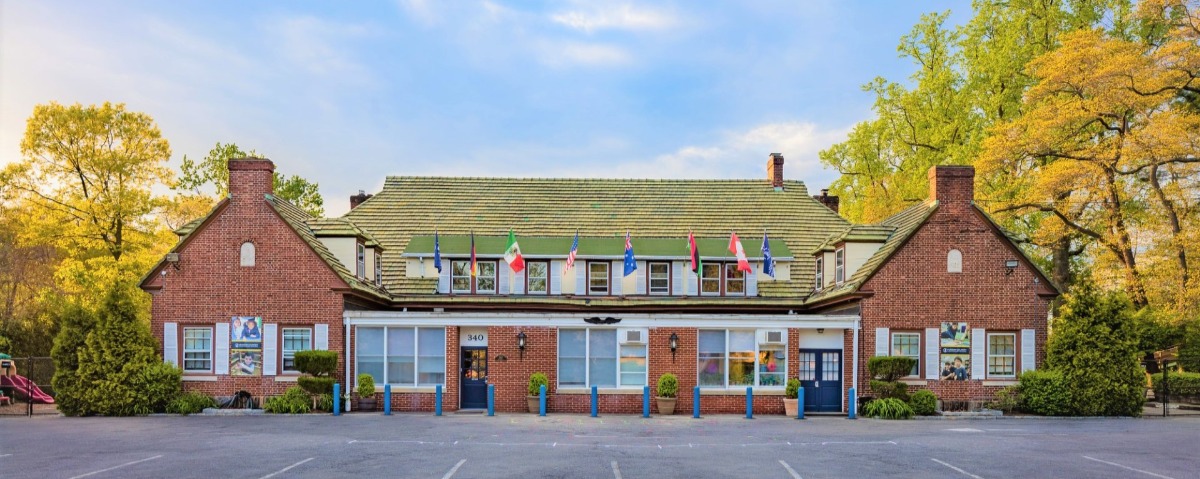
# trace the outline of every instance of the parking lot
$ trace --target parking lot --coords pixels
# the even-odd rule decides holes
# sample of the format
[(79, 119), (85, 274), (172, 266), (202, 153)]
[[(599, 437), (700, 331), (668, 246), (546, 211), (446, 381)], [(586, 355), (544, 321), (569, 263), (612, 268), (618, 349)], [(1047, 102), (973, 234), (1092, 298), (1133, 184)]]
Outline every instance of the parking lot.
[(292, 416), (94, 418), (34, 417), (0, 421), (0, 478), (222, 477), (399, 477), (410, 478), (543, 477), (598, 478), (689, 477), (823, 478), (850, 477), (924, 477), (969, 478), (1048, 477), (1193, 478), (1200, 461), (1194, 453), (1199, 418), (1054, 420), (1036, 419), (904, 421), (848, 420), (843, 417), (815, 417), (802, 421), (776, 416), (748, 420), (738, 416), (642, 418), (634, 416), (508, 416), (400, 414), (392, 416), (354, 414), (338, 417), (314, 415)]

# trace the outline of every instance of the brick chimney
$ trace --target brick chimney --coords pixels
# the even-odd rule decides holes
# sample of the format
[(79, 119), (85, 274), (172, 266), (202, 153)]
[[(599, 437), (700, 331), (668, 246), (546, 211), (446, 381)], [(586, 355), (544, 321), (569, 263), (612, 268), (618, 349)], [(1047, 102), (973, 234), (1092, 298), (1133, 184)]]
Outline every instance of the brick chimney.
[(838, 213), (840, 201), (838, 196), (832, 196), (828, 195), (828, 189), (822, 189), (820, 195), (815, 195), (812, 197), (836, 213)]
[(235, 158), (228, 161), (229, 179), (229, 193), (235, 197), (254, 197), (273, 193), (273, 179), (274, 165), (269, 159), (250, 157)]
[(970, 203), (974, 198), (974, 182), (975, 170), (973, 166), (939, 165), (931, 168), (928, 173), (930, 188), (930, 198), (935, 199), (940, 203), (945, 204)]
[(359, 190), (358, 194), (350, 196), (350, 210), (355, 208), (373, 196), (374, 195), (365, 194), (365, 190)]
[(780, 153), (770, 153), (767, 165), (767, 176), (772, 186), (778, 191), (782, 191), (784, 178), (783, 174), (784, 156)]

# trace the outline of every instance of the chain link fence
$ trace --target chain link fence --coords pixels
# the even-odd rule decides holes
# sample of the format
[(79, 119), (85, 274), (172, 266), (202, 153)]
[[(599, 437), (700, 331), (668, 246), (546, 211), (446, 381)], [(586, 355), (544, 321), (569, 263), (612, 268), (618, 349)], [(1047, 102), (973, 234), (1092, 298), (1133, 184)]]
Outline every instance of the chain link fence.
[(28, 357), (25, 358), (0, 359), (0, 393), (3, 397), (0, 401), (0, 417), (21, 417), (37, 415), (50, 415), (59, 414), (53, 400), (54, 392), (50, 382), (55, 372), (53, 362), (50, 357)]

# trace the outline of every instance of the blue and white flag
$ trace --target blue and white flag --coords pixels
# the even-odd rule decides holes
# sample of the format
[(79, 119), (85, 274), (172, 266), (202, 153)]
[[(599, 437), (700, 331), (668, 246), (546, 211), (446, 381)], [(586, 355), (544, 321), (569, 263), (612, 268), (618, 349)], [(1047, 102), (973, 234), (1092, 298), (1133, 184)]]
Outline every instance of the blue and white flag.
[(442, 265), (440, 253), (440, 247), (438, 233), (435, 229), (435, 237), (434, 260), (434, 265), (439, 273), (442, 271)]
[(636, 271), (637, 267), (633, 249), (631, 242), (631, 238), (630, 233), (627, 232), (624, 259), (624, 276), (628, 276)]
[(763, 267), (763, 273), (773, 278), (774, 278), (775, 262), (771, 254), (767, 235), (765, 231), (761, 250), (764, 258)]

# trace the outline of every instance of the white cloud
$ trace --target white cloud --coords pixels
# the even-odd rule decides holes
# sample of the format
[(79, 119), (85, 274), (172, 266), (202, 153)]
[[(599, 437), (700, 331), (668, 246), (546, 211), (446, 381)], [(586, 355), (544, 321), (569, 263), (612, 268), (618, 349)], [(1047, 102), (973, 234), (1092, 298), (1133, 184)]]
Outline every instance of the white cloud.
[(568, 42), (546, 42), (540, 54), (541, 61), (550, 66), (560, 67), (573, 65), (594, 66), (616, 66), (628, 63), (631, 59), (631, 55), (624, 49), (613, 45), (594, 43)]
[(586, 11), (577, 10), (558, 13), (549, 16), (553, 22), (588, 33), (592, 33), (599, 30), (653, 31), (670, 29), (680, 23), (678, 17), (670, 12), (637, 7), (625, 3), (625, 5), (599, 7)]

